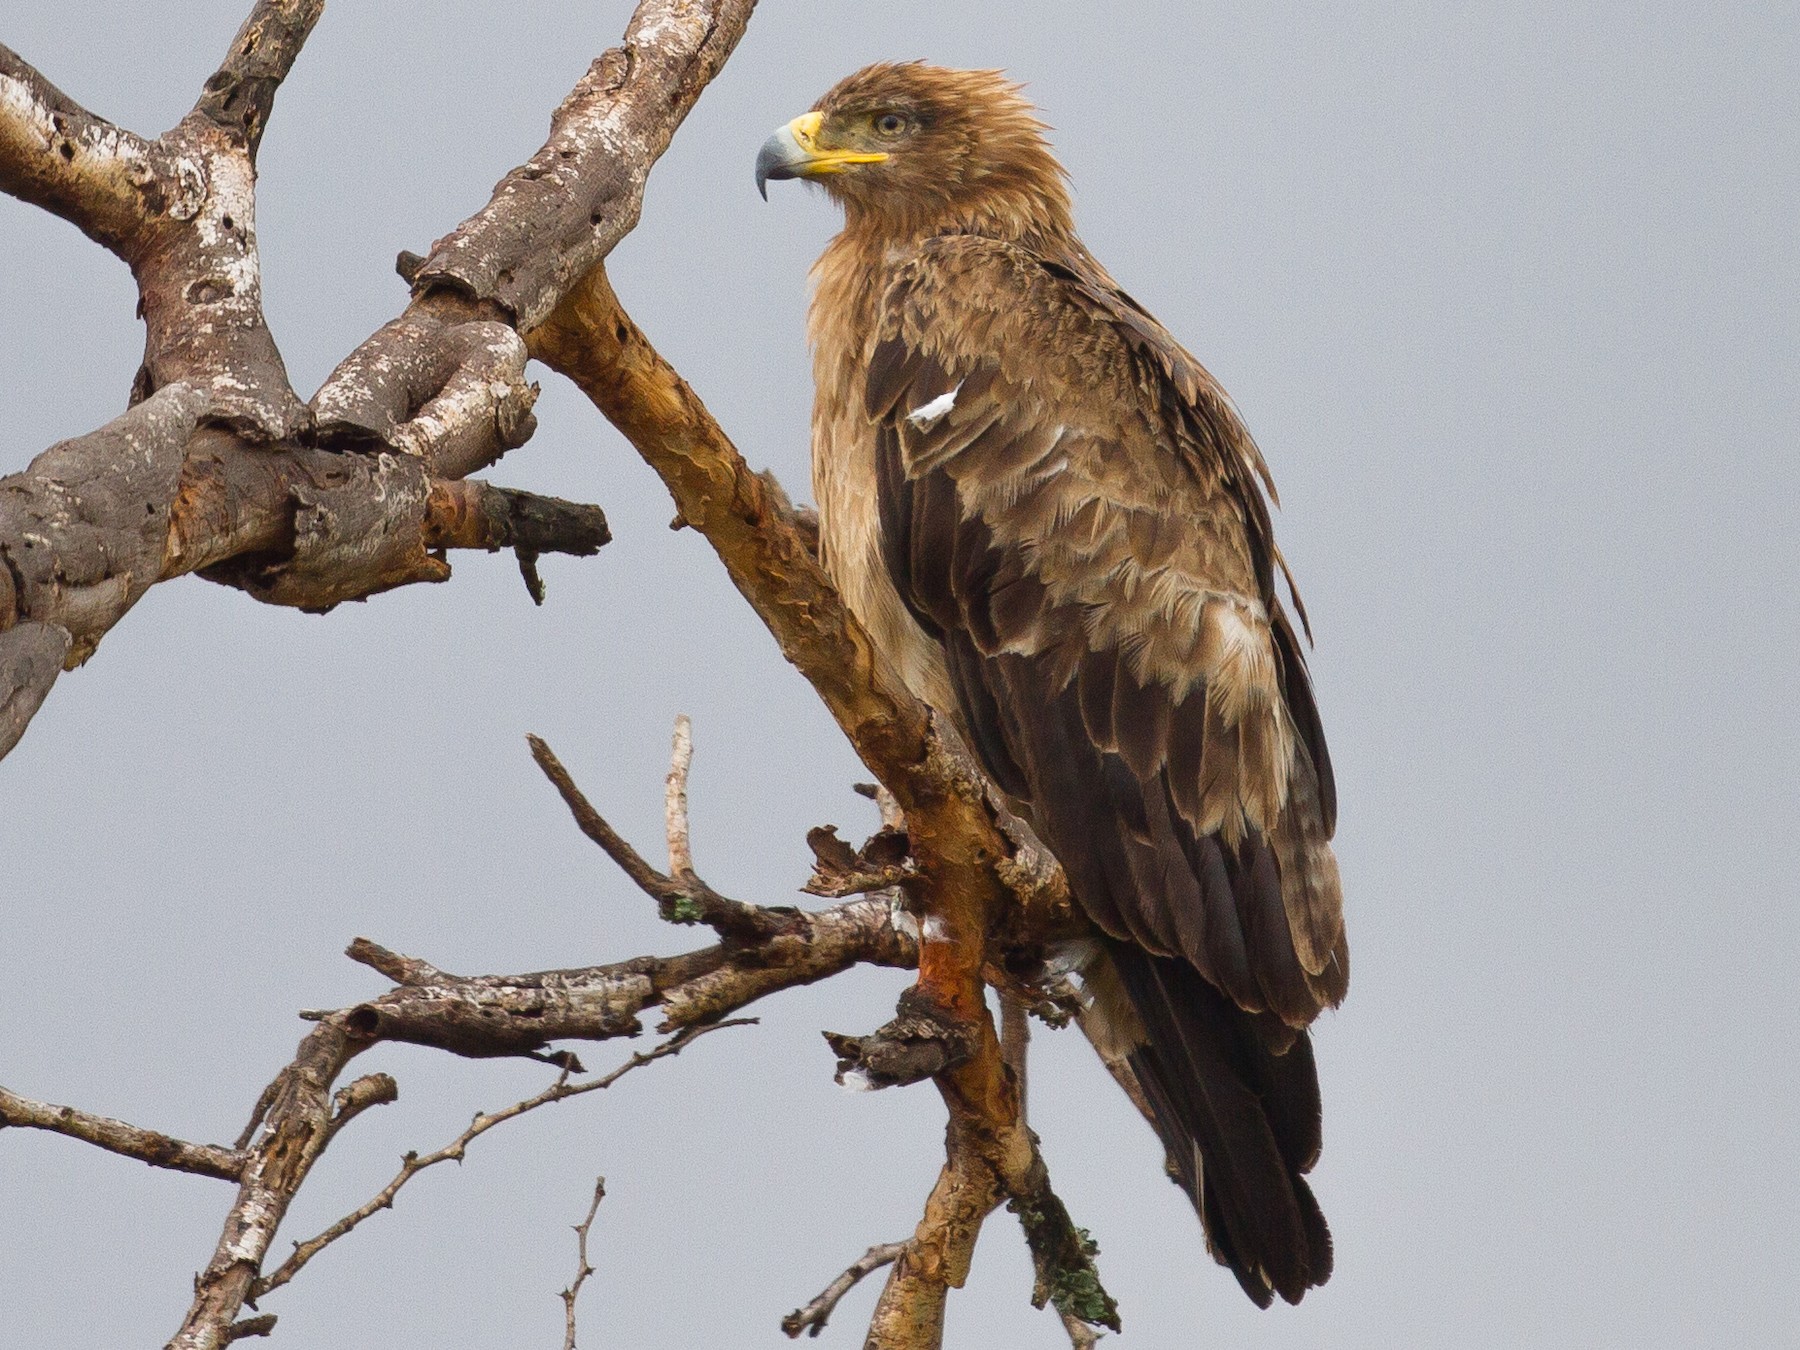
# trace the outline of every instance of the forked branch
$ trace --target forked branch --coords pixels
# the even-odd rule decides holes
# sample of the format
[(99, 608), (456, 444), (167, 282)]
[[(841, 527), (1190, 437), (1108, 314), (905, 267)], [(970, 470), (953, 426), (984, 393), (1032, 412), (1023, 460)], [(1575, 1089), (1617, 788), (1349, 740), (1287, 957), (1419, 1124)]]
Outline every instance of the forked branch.
[(76, 104), (15, 53), (0, 47), (0, 187), (70, 220), (132, 265), (147, 342), (127, 413), (105, 427), (55, 446), (0, 483), (0, 757), (10, 749), (62, 670), (82, 663), (152, 584), (195, 571), (273, 603), (320, 611), (400, 585), (448, 578), (447, 547), (514, 547), (535, 600), (543, 597), (534, 562), (545, 552), (591, 553), (607, 536), (600, 510), (477, 485), (464, 492), (456, 484), (530, 438), (534, 398), (516, 325), (534, 323), (636, 223), (645, 175), (743, 32), (753, 0), (642, 0), (621, 46), (602, 55), (555, 113), (549, 142), (413, 271), (409, 306), (347, 358), (308, 403), (295, 395), (263, 313), (255, 217), (255, 155), (278, 88), (322, 9), (321, 0), (259, 0), (190, 114), (154, 141), (117, 127)]

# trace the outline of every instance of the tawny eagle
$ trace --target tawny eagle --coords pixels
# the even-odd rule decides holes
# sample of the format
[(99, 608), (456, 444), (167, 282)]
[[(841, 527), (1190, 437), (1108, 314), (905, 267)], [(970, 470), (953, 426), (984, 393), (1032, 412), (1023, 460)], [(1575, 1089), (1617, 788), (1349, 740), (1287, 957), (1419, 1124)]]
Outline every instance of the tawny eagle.
[(1332, 774), (1300, 642), (1276, 594), (1268, 469), (1226, 394), (1202, 366), (1109, 276), (1075, 235), (1065, 178), (1031, 106), (1001, 74), (909, 64), (876, 64), (845, 79), (761, 147), (756, 179), (814, 179), (844, 208), (845, 226), (817, 262), (809, 326), (814, 352), (813, 476), (824, 564), (851, 608), (919, 697), (954, 720), (994, 780), (1059, 859), (1098, 937), (1082, 968), (1097, 1045), (1130, 1063), (1214, 1253), (1258, 1304), (1298, 1299), (1332, 1270), (1329, 1230), (1306, 1180), (1321, 1143), (1319, 1088), (1307, 1025), (1345, 995), (1348, 967), (1337, 867), (1329, 845), (1336, 811)]

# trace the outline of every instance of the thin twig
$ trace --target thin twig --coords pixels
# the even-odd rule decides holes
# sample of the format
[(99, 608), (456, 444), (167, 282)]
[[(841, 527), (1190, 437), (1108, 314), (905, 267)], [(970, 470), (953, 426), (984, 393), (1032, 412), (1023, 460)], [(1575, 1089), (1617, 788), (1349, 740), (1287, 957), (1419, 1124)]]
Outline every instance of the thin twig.
[(894, 1262), (907, 1247), (905, 1241), (872, 1246), (864, 1255), (831, 1281), (819, 1295), (782, 1319), (781, 1328), (790, 1339), (797, 1339), (804, 1332), (810, 1337), (818, 1337), (841, 1299), (862, 1280), (874, 1272)]
[(691, 721), (685, 713), (676, 717), (673, 734), (670, 769), (665, 780), (665, 814), (670, 876), (680, 882), (695, 883), (698, 879), (693, 862), (689, 820), (688, 781), (693, 755)]
[(547, 743), (537, 736), (528, 734), (526, 738), (534, 760), (562, 797), (582, 833), (601, 848), (639, 888), (660, 902), (676, 889), (670, 879), (655, 869), (602, 817), (585, 796)]
[(581, 1289), (587, 1278), (595, 1273), (588, 1259), (588, 1237), (600, 1204), (605, 1197), (605, 1177), (600, 1175), (596, 1180), (592, 1201), (583, 1221), (575, 1226), (578, 1254), (577, 1272), (571, 1284), (559, 1295), (565, 1306), (565, 1334), (563, 1350), (575, 1350), (577, 1326), (576, 1319), (576, 1303)]
[(526, 736), (533, 758), (561, 795), (581, 831), (610, 857), (640, 889), (657, 901), (662, 917), (669, 922), (708, 925), (722, 936), (753, 944), (793, 930), (798, 912), (751, 905), (719, 894), (693, 871), (686, 812), (686, 778), (692, 750), (685, 717), (678, 721), (670, 771), (666, 778), (665, 807), (671, 867), (681, 869), (667, 876), (650, 865), (593, 807), (548, 745), (536, 735)]
[(470, 1142), (494, 1127), (544, 1105), (609, 1087), (628, 1073), (653, 1061), (678, 1054), (701, 1036), (726, 1027), (754, 1024), (757, 1018), (736, 1018), (687, 1028), (650, 1051), (636, 1053), (609, 1074), (586, 1083), (570, 1084), (567, 1069), (545, 1090), (497, 1111), (477, 1113), (469, 1127), (446, 1145), (424, 1156), (412, 1151), (405, 1155), (399, 1173), (375, 1196), (310, 1239), (295, 1243), (294, 1253), (272, 1273), (255, 1281), (251, 1295), (257, 1299), (291, 1281), (318, 1253), (382, 1209), (390, 1208), (399, 1191), (421, 1171), (448, 1160), (461, 1161)]

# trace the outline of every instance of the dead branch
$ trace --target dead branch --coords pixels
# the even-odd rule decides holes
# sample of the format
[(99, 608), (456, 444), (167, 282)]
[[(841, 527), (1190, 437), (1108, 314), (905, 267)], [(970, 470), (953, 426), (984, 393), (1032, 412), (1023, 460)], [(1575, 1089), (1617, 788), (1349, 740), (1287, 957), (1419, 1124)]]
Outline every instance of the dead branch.
[(684, 715), (677, 723), (665, 801), (667, 840), (673, 875), (665, 875), (648, 864), (590, 804), (547, 744), (534, 735), (526, 737), (535, 761), (557, 789), (585, 835), (601, 847), (632, 881), (658, 902), (660, 917), (671, 923), (709, 925), (724, 938), (760, 942), (790, 929), (802, 919), (798, 910), (748, 905), (717, 893), (694, 872), (688, 833), (686, 777), (692, 758), (691, 731)]
[(895, 1261), (905, 1248), (905, 1242), (874, 1245), (861, 1257), (831, 1281), (819, 1295), (782, 1319), (781, 1328), (790, 1339), (797, 1339), (803, 1332), (814, 1339), (822, 1333), (830, 1316), (843, 1297), (867, 1276)]
[[(641, 957), (600, 967), (512, 976), (459, 977), (360, 941), (352, 951), (362, 959), (409, 980), (380, 998), (316, 1018), (318, 1023), (270, 1086), (260, 1126), (243, 1151), (239, 1190), (215, 1255), (197, 1281), (195, 1301), (173, 1347), (216, 1347), (256, 1287), (262, 1261), (290, 1202), (334, 1133), (343, 1109), (334, 1101), (330, 1085), (354, 1057), (383, 1040), (425, 1045), (476, 1058), (535, 1054), (557, 1040), (604, 1040), (639, 1033), (641, 1011), (660, 1006), (665, 1030), (710, 1027), (766, 993), (819, 980), (861, 962), (906, 968), (916, 959), (914, 946), (891, 927), (885, 905), (861, 898), (809, 915), (750, 954), (717, 946), (672, 957)], [(562, 1082), (538, 1095), (545, 1103), (597, 1087)], [(477, 1121), (468, 1139), (519, 1112), (517, 1106)], [(666, 1048), (634, 1058), (627, 1067), (673, 1052)], [(370, 1214), (383, 1207), (379, 1196), (366, 1209)], [(277, 1287), (278, 1270), (264, 1288)]]
[[(905, 688), (826, 579), (779, 493), (750, 469), (697, 397), (624, 312), (600, 266), (526, 337), (533, 355), (576, 382), (665, 479), (682, 520), (704, 534), (790, 660), (814, 686), (861, 757), (903, 811), (915, 873), (906, 886), (923, 916), (918, 979), (893, 1022), (868, 1037), (834, 1037), (841, 1073), (863, 1073), (873, 1087), (934, 1076), (950, 1114), (946, 1163), (914, 1237), (894, 1264), (866, 1343), (881, 1350), (941, 1345), (946, 1290), (965, 1281), (975, 1241), (986, 1215), (1009, 1198), (1036, 1212), (1049, 1186), (1035, 1138), (1021, 1121), (1019, 1088), (1007, 1070), (985, 1000), (985, 972), (1007, 964), (991, 958), (1012, 942), (1040, 952), (1058, 937), (1080, 934), (1060, 868), (990, 801), (987, 785), (960, 745)], [(1051, 1291), (1075, 1287), (1060, 1278), (1092, 1274), (1091, 1254), (1077, 1262), (1061, 1241), (1047, 1256)], [(1103, 1292), (1071, 1302), (1077, 1314), (1116, 1317)]]
[[(17, 741), (60, 674), (72, 641), (70, 633), (60, 625), (26, 622), (0, 632), (0, 758), (4, 758)], [(0, 615), (10, 608), (11, 582), (5, 570), (0, 568)]]
[[(316, 1255), (378, 1212), (391, 1208), (398, 1194), (417, 1174), (445, 1161), (462, 1162), (469, 1144), (495, 1127), (544, 1105), (609, 1088), (627, 1073), (662, 1058), (678, 1054), (699, 1037), (724, 1027), (754, 1024), (755, 1018), (738, 1018), (685, 1029), (651, 1051), (636, 1053), (608, 1075), (585, 1083), (571, 1083), (567, 1066), (549, 1088), (497, 1111), (477, 1113), (469, 1127), (445, 1145), (429, 1153), (407, 1152), (399, 1172), (375, 1196), (313, 1237), (294, 1244), (294, 1251), (275, 1271), (254, 1281), (247, 1301), (252, 1303), (292, 1280)], [(342, 1123), (342, 1110), (332, 1129)]]
[(228, 1344), (243, 1339), (255, 1337), (268, 1337), (272, 1334), (278, 1320), (275, 1314), (262, 1314), (235, 1322), (226, 1332), (225, 1339)]
[(597, 1178), (591, 1204), (582, 1222), (574, 1227), (577, 1237), (577, 1271), (572, 1283), (558, 1295), (565, 1305), (565, 1327), (564, 1350), (576, 1350), (576, 1305), (583, 1283), (595, 1272), (588, 1259), (588, 1241), (591, 1228), (605, 1194), (605, 1181), (604, 1176)]
[(56, 1106), (27, 1099), (0, 1086), (0, 1127), (27, 1127), (63, 1134), (153, 1166), (235, 1181), (241, 1172), (242, 1156), (240, 1150), (204, 1144), (193, 1144), (156, 1132), (66, 1106)]
[(671, 766), (665, 780), (665, 820), (671, 878), (690, 886), (699, 882), (693, 863), (688, 806), (688, 781), (693, 754), (690, 718), (682, 714), (677, 716), (672, 739)]
[[(85, 110), (9, 48), (0, 44), (0, 189), (72, 222), (103, 246), (119, 253), (145, 216), (159, 210), (192, 213), (192, 201), (199, 184), (182, 184), (160, 147)], [(174, 202), (164, 197), (169, 184), (190, 189)]]
[(277, 90), (322, 10), (321, 0), (259, 0), (190, 114), (164, 136), (148, 141), (80, 107), (13, 52), (0, 47), (0, 188), (66, 217), (133, 266), (147, 343), (129, 411), (106, 427), (54, 447), (0, 484), (0, 756), (10, 748), (55, 681), (49, 662), (78, 665), (153, 583), (195, 571), (267, 602), (318, 610), (400, 585), (448, 578), (445, 547), (515, 547), (535, 599), (542, 597), (533, 562), (541, 552), (589, 553), (606, 539), (600, 510), (481, 487), (479, 513), (448, 487), (530, 437), (534, 396), (515, 324), (535, 322), (637, 222), (646, 173), (741, 35), (754, 0), (642, 0), (620, 46), (602, 55), (556, 112), (547, 144), (502, 183), (486, 207), (441, 241), (415, 271), (409, 307), (347, 358), (308, 404), (295, 396), (262, 311), (255, 219), (255, 155)]
[[(918, 877), (908, 855), (909, 842), (902, 826), (885, 824), (858, 850), (837, 837), (835, 826), (821, 826), (808, 831), (807, 842), (815, 857), (814, 874), (801, 889), (808, 894), (828, 898), (877, 892), (891, 892), (899, 903), (905, 885)], [(908, 914), (908, 921), (917, 924)]]
[[(381, 997), (348, 1009), (309, 1015), (317, 1022), (292, 1061), (262, 1093), (241, 1155), (240, 1188), (215, 1255), (197, 1281), (195, 1301), (172, 1347), (219, 1347), (244, 1304), (290, 1280), (312, 1256), (381, 1208), (421, 1169), (460, 1155), (470, 1141), (503, 1121), (547, 1103), (607, 1086), (632, 1068), (673, 1053), (764, 994), (829, 977), (859, 962), (908, 968), (917, 962), (917, 944), (894, 928), (885, 902), (856, 898), (820, 912), (774, 911), (730, 931), (722, 944), (672, 957), (641, 957), (604, 966), (512, 976), (459, 976), (359, 938), (346, 954), (391, 978), (398, 987)], [(468, 1057), (535, 1056), (557, 1040), (602, 1040), (639, 1034), (639, 1014), (653, 1005), (663, 1010), (661, 1029), (679, 1034), (594, 1083), (570, 1083), (580, 1064), (567, 1054), (555, 1058), (563, 1072), (550, 1088), (501, 1111), (481, 1114), (458, 1138), (432, 1155), (409, 1157), (384, 1191), (316, 1237), (298, 1245), (288, 1261), (264, 1279), (259, 1272), (276, 1229), (311, 1167), (346, 1119), (389, 1094), (392, 1082), (374, 1074), (331, 1097), (331, 1084), (355, 1056), (383, 1040), (428, 1045)], [(594, 813), (547, 746), (534, 738), (534, 753), (574, 807), (585, 831), (613, 839), (621, 855), (636, 860), (634, 878), (660, 899), (679, 890), (676, 882), (653, 871)], [(758, 908), (720, 896), (734, 915)]]

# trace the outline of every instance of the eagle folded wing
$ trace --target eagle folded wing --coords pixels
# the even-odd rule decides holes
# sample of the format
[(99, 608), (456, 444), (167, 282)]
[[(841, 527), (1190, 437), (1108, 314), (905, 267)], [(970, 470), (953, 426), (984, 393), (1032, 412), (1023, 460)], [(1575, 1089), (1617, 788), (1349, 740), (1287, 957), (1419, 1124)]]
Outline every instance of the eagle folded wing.
[(1274, 550), (1255, 447), (1209, 375), (1085, 256), (1041, 258), (1026, 247), (968, 234), (930, 239), (883, 295), (867, 369), (867, 411), (874, 423), (883, 555), (897, 590), (917, 621), (943, 646), (968, 735), (998, 785), (1022, 801), (1099, 928), (1159, 955), (1182, 957), (1240, 1008), (1300, 1029), (1343, 996), (1348, 974), (1337, 870), (1328, 844), (1336, 813), (1331, 771), (1298, 640), (1273, 591)]

